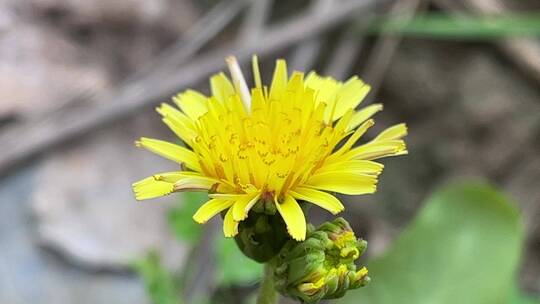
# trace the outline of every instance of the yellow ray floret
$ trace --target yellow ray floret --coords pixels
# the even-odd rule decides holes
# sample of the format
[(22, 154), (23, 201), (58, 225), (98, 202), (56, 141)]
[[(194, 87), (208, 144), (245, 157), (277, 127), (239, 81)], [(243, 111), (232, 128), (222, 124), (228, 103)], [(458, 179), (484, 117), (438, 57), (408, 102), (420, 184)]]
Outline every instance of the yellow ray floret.
[(143, 138), (136, 142), (137, 146), (144, 148), (181, 165), (182, 171), (157, 174), (132, 184), (137, 200), (149, 199), (181, 191), (207, 191), (210, 197), (209, 201), (202, 205), (193, 217), (196, 222), (203, 223), (219, 213), (224, 213), (224, 234), (229, 237), (237, 235), (239, 223), (247, 218), (253, 206), (262, 201), (274, 204), (278, 213), (282, 216), (292, 238), (303, 241), (306, 233), (306, 222), (300, 203), (312, 203), (334, 214), (344, 211), (344, 206), (331, 192), (353, 195), (375, 193), (378, 177), (384, 166), (374, 160), (384, 157), (407, 154), (406, 145), (402, 138), (407, 134), (406, 125), (399, 124), (385, 130), (369, 142), (359, 145), (359, 141), (374, 123), (373, 115), (382, 110), (382, 105), (374, 104), (358, 110), (356, 109), (371, 88), (355, 76), (342, 83), (329, 77), (322, 77), (313, 72), (306, 77), (301, 72), (294, 72), (289, 77), (285, 60), (278, 60), (269, 89), (262, 84), (257, 59), (253, 59), (254, 88), (249, 92), (243, 76), (234, 58), (227, 58), (233, 82), (222, 72), (210, 78), (211, 97), (189, 90), (174, 97), (173, 101), (177, 108), (167, 104), (160, 105), (157, 109), (163, 121), (183, 142), (184, 146), (155, 139)]

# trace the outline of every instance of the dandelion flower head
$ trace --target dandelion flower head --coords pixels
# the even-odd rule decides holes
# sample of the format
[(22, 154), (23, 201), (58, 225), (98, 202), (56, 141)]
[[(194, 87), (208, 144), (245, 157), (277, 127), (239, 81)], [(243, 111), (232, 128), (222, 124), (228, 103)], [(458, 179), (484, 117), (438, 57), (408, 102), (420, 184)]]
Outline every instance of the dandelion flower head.
[(197, 223), (204, 223), (217, 214), (224, 212), (223, 230), (226, 237), (234, 237), (238, 232), (238, 226), (254, 209), (278, 212), (287, 226), (288, 233), (294, 240), (304, 240), (306, 236), (306, 221), (300, 203), (312, 203), (334, 214), (344, 211), (344, 206), (334, 194), (358, 195), (376, 192), (377, 178), (384, 166), (374, 160), (384, 157), (407, 154), (404, 138), (407, 132), (405, 124), (398, 124), (387, 129), (369, 141), (362, 144), (356, 144), (374, 123), (372, 116), (383, 109), (381, 104), (375, 104), (357, 109), (371, 87), (355, 76), (342, 83), (330, 77), (322, 77), (313, 72), (306, 75), (296, 70), (289, 76), (285, 60), (277, 60), (270, 87), (262, 85), (257, 59), (254, 55), (252, 64), (255, 85), (250, 91), (235, 59), (227, 58), (232, 77), (232, 81), (223, 72), (210, 77), (211, 97), (189, 89), (173, 98), (174, 106), (164, 103), (157, 108), (162, 120), (183, 142), (184, 146), (156, 139), (142, 138), (136, 142), (137, 146), (144, 148), (179, 164), (175, 171), (156, 174), (133, 184), (136, 199), (143, 200), (183, 191), (206, 191), (210, 199), (192, 216)]

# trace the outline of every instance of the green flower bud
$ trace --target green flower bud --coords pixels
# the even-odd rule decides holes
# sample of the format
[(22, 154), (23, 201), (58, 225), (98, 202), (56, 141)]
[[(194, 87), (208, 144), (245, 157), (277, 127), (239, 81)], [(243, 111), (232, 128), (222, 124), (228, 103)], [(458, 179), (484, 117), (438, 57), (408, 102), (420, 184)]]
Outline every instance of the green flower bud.
[(280, 215), (276, 213), (272, 214), (262, 213), (252, 211), (244, 221), (240, 222), (238, 227), (239, 233), (235, 236), (235, 240), (238, 246), (246, 256), (260, 263), (267, 262), (278, 254), (284, 245), (290, 238), (287, 232), (286, 226)]
[(347, 290), (359, 288), (367, 284), (369, 280), (367, 268), (363, 267), (358, 270), (355, 262), (364, 252), (367, 247), (367, 242), (361, 239), (357, 239), (348, 222), (342, 218), (338, 218), (333, 221), (324, 223), (316, 229), (312, 226), (308, 227), (307, 239), (302, 242), (291, 241), (287, 242), (276, 259), (276, 266), (274, 272), (274, 278), (277, 290), (284, 295), (306, 303), (317, 303), (323, 299), (333, 299), (342, 297)]

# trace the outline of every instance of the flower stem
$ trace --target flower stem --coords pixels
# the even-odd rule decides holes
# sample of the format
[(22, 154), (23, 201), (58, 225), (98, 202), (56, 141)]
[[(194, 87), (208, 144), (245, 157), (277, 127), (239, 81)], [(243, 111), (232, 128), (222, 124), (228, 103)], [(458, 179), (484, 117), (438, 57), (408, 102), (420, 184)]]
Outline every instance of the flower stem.
[(259, 294), (257, 300), (257, 304), (277, 304), (277, 294), (274, 285), (273, 271), (274, 269), (274, 263), (271, 261), (265, 264), (263, 277), (259, 291)]

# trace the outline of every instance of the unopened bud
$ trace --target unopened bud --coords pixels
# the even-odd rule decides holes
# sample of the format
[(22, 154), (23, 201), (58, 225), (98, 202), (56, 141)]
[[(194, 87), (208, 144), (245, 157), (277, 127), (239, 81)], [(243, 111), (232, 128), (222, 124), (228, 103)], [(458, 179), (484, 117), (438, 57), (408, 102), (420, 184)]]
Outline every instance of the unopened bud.
[(290, 238), (287, 232), (286, 226), (283, 220), (279, 214), (270, 215), (265, 213), (251, 212), (246, 220), (239, 223), (239, 233), (235, 236), (235, 240), (238, 246), (246, 256), (260, 263), (264, 263), (276, 256), (284, 245)]
[(364, 266), (358, 270), (355, 262), (364, 252), (367, 246), (367, 242), (356, 237), (349, 224), (342, 217), (330, 222), (324, 223), (316, 229), (312, 226), (308, 228), (308, 232), (306, 240), (302, 242), (289, 241), (283, 248), (277, 258), (277, 262), (274, 274), (277, 289), (284, 295), (306, 303), (317, 303), (323, 299), (333, 299), (342, 297), (349, 290), (361, 287), (369, 282), (368, 271)]

